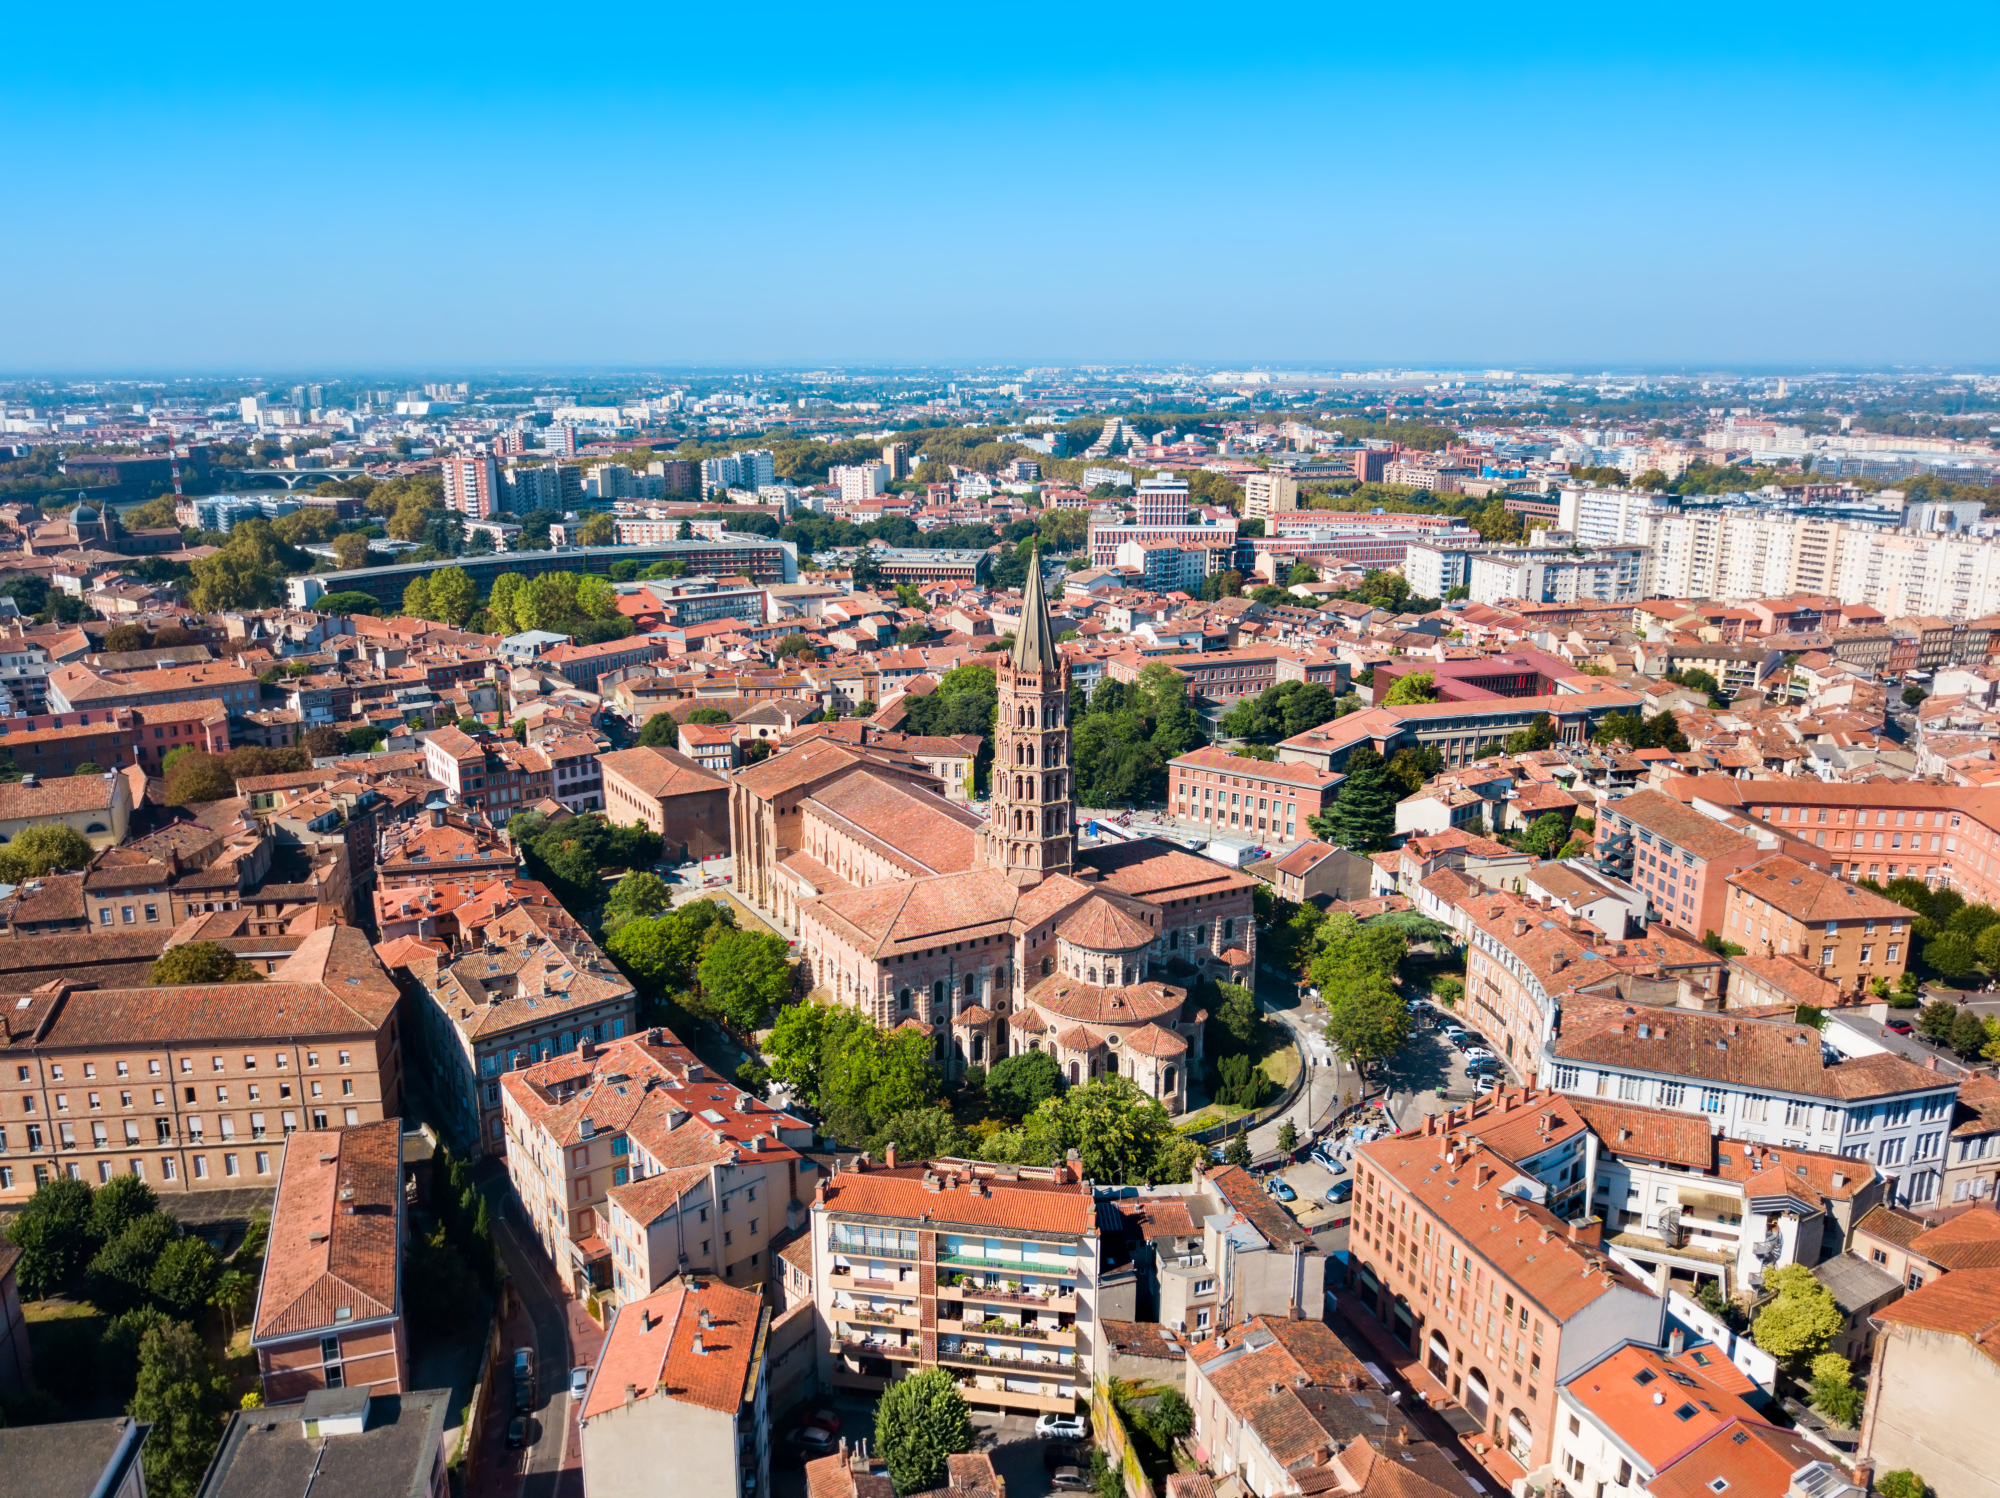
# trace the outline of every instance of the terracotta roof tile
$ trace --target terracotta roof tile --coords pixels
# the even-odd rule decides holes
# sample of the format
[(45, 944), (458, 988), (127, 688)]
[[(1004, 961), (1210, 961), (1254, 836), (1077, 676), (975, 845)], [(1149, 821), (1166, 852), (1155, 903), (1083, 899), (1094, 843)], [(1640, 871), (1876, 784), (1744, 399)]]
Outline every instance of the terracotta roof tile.
[(394, 1118), (342, 1130), (293, 1133), (286, 1139), (270, 1226), (270, 1241), (253, 1321), (253, 1340), (287, 1339), (400, 1313), (399, 1262), (402, 1194), (400, 1125)]
[(624, 1406), (629, 1385), (636, 1400), (662, 1396), (733, 1416), (754, 1392), (749, 1380), (761, 1353), (766, 1330), (760, 1293), (726, 1286), (711, 1280), (676, 1279), (645, 1298), (621, 1306), (606, 1337), (581, 1418), (585, 1422)]
[(873, 1168), (838, 1173), (826, 1183), (827, 1210), (845, 1215), (924, 1223), (942, 1231), (955, 1224), (1079, 1237), (1092, 1230), (1096, 1219), (1094, 1199), (1079, 1184), (1024, 1180), (1011, 1182), (986, 1177), (978, 1180), (984, 1191), (975, 1195), (970, 1182), (934, 1191), (924, 1185), (925, 1167), (901, 1167), (891, 1170)]

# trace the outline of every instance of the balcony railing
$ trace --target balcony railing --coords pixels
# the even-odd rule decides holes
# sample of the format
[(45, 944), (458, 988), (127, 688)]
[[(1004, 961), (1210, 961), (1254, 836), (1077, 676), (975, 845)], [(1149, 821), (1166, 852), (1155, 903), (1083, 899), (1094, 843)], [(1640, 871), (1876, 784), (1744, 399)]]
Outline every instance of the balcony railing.
[(827, 1245), (830, 1251), (846, 1255), (851, 1258), (874, 1258), (913, 1261), (918, 1257), (916, 1248), (847, 1242), (830, 1236)]
[(1074, 1310), (1075, 1286), (1070, 1284), (1052, 1285), (1044, 1289), (1023, 1288), (1023, 1281), (1007, 1280), (990, 1286), (971, 1275), (956, 1275), (940, 1282), (940, 1290), (951, 1290), (954, 1298), (991, 1303), (1003, 1303), (1055, 1309)]
[(986, 1367), (998, 1367), (1031, 1371), (1042, 1370), (1074, 1369), (1075, 1354), (1065, 1354), (1053, 1359), (1032, 1360), (1020, 1355), (994, 1354), (981, 1349), (961, 1348), (940, 1348), (938, 1358), (940, 1362), (957, 1362)]
[(865, 1355), (904, 1358), (916, 1358), (919, 1350), (916, 1345), (898, 1342), (888, 1342), (876, 1339), (835, 1335), (832, 1339), (832, 1352), (837, 1355), (844, 1352)]
[(978, 1321), (969, 1319), (959, 1323), (964, 1335), (985, 1336), (1048, 1341), (1054, 1329), (1030, 1323), (1018, 1324), (995, 1320)]

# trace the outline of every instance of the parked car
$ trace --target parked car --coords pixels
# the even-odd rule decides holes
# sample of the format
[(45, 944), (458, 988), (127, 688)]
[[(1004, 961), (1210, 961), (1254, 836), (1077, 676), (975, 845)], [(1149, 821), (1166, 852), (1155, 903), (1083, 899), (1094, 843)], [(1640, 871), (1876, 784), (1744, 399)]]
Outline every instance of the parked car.
[(1325, 1200), (1330, 1203), (1337, 1204), (1346, 1202), (1351, 1199), (1355, 1183), (1349, 1178), (1334, 1183), (1325, 1194)]
[(1497, 1058), (1491, 1050), (1481, 1046), (1466, 1047), (1465, 1057), (1468, 1062), (1487, 1061), (1497, 1062)]
[(1086, 1472), (1074, 1466), (1065, 1466), (1055, 1469), (1050, 1478), (1050, 1488), (1055, 1491), (1083, 1492), (1092, 1490), (1093, 1486), (1088, 1477)]
[(1296, 1199), (1297, 1194), (1294, 1188), (1281, 1177), (1273, 1177), (1269, 1189), (1271, 1195), (1276, 1199), (1282, 1202), (1290, 1202)]
[(1899, 1035), (1908, 1036), (1912, 1034), (1913, 1028), (1908, 1020), (1892, 1018), (1885, 1021), (1886, 1028)]
[(842, 1428), (841, 1416), (829, 1409), (822, 1409), (811, 1415), (804, 1423), (824, 1430), (831, 1436), (838, 1436)]
[(1489, 1073), (1497, 1073), (1500, 1069), (1498, 1058), (1488, 1055), (1468, 1058), (1465, 1063), (1465, 1068), (1468, 1074)]
[(569, 1384), (569, 1392), (572, 1399), (582, 1401), (589, 1384), (591, 1372), (590, 1368), (581, 1366), (572, 1369)]
[(1050, 1412), (1041, 1415), (1036, 1419), (1035, 1432), (1038, 1438), (1079, 1441), (1088, 1438), (1088, 1424), (1085, 1416), (1072, 1414), (1067, 1415)]
[(1086, 1444), (1052, 1442), (1044, 1445), (1042, 1456), (1045, 1469), (1052, 1472), (1063, 1467), (1075, 1467), (1089, 1469), (1091, 1448)]
[(821, 1427), (809, 1424), (800, 1427), (791, 1436), (791, 1443), (812, 1455), (824, 1454), (834, 1449), (835, 1437)]
[(508, 1450), (521, 1450), (527, 1443), (527, 1434), (528, 1422), (524, 1417), (516, 1416), (507, 1423), (505, 1434), (505, 1443)]
[(536, 1401), (535, 1381), (531, 1378), (516, 1377), (513, 1382), (514, 1408), (518, 1414), (532, 1411)]
[(1498, 1086), (1498, 1079), (1496, 1075), (1489, 1073), (1483, 1073), (1472, 1079), (1472, 1089), (1476, 1095), (1484, 1096), (1495, 1091)]
[(524, 1346), (514, 1349), (512, 1367), (515, 1378), (532, 1378), (534, 1371), (534, 1354), (531, 1348)]

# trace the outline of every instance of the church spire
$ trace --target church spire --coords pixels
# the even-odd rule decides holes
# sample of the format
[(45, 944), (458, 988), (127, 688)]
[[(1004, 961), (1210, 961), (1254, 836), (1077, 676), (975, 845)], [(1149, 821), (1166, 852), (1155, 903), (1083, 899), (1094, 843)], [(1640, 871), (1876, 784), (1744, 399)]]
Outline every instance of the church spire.
[(1037, 549), (1032, 555), (1027, 579), (1024, 588), (1021, 616), (1012, 656), (1012, 664), (1017, 671), (1043, 672), (1053, 669), (1058, 660), (1051, 634)]

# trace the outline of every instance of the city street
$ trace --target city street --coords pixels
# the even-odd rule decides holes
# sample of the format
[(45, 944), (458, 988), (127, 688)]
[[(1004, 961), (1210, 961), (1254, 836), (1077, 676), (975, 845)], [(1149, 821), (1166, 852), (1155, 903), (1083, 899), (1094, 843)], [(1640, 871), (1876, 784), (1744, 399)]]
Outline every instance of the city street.
[[(481, 1498), (582, 1498), (581, 1454), (576, 1432), (577, 1404), (567, 1392), (571, 1367), (594, 1362), (603, 1337), (562, 1291), (538, 1245), (504, 1213), (495, 1221), (495, 1238), (520, 1304), (503, 1329), (502, 1365), (487, 1396), (503, 1403), (491, 1419), (476, 1486)], [(511, 1407), (512, 1390), (505, 1365), (516, 1345), (533, 1346), (536, 1360), (535, 1406), (529, 1418), (529, 1444), (520, 1451), (505, 1450), (502, 1438)], [(524, 1335), (531, 1339), (523, 1344), (512, 1339)]]

